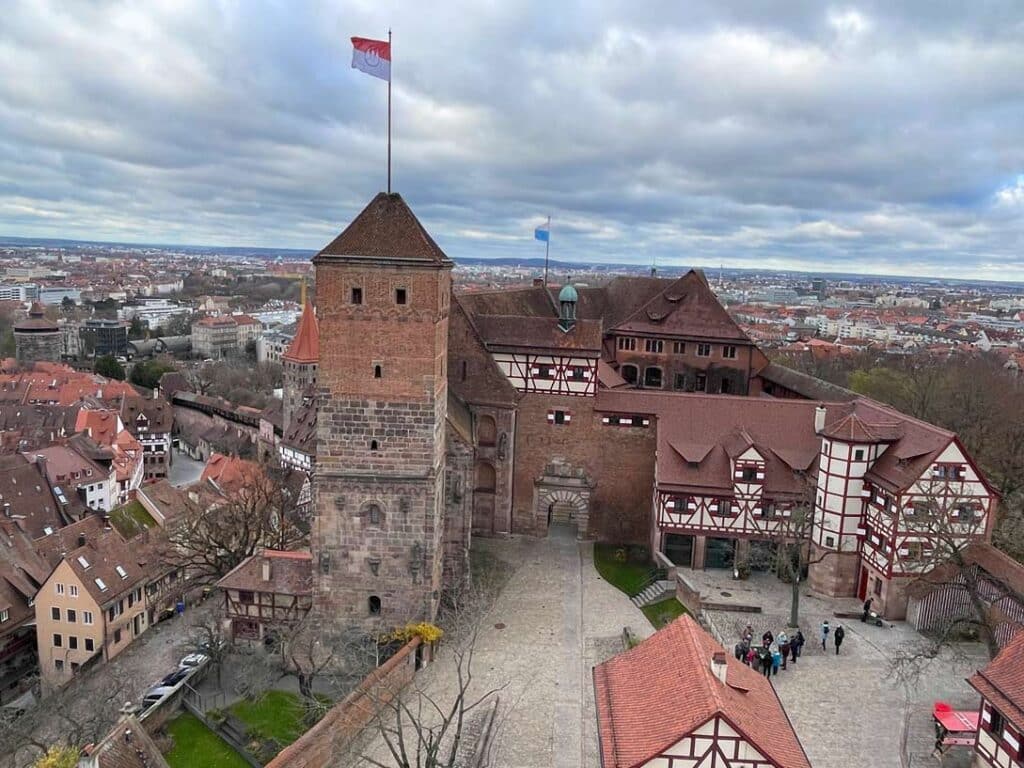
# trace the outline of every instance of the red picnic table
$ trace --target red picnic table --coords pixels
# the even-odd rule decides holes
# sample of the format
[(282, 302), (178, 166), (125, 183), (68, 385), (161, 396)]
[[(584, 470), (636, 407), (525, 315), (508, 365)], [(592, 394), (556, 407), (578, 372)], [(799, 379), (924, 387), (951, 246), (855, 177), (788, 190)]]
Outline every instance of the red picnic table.
[(953, 710), (951, 706), (943, 702), (936, 702), (933, 707), (933, 718), (936, 724), (936, 750), (943, 753), (948, 747), (957, 746), (974, 746), (979, 722), (979, 714), (978, 710), (964, 711)]

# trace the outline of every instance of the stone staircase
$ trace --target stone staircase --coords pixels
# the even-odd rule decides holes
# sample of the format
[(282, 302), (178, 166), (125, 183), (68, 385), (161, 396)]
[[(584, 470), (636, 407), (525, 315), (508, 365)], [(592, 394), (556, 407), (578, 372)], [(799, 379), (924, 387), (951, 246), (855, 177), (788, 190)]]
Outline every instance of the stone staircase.
[(675, 590), (675, 582), (670, 580), (661, 580), (659, 579), (652, 582), (639, 593), (630, 598), (633, 604), (639, 608), (646, 606), (659, 601), (668, 595), (673, 594)]

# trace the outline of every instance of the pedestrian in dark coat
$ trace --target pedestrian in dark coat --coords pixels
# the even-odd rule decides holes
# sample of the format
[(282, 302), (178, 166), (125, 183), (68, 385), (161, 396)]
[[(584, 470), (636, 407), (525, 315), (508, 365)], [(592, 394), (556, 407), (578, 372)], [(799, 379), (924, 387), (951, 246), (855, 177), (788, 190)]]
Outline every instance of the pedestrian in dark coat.
[(794, 665), (802, 652), (802, 648), (805, 642), (805, 638), (802, 633), (802, 631), (798, 628), (791, 644), (792, 658)]
[(844, 639), (845, 635), (845, 631), (840, 624), (835, 630), (834, 636), (834, 640), (835, 648), (836, 655), (839, 655), (840, 647)]
[(770, 647), (771, 643), (774, 641), (774, 637), (770, 630), (767, 630), (762, 636), (762, 643), (765, 648)]
[(866, 622), (870, 614), (873, 601), (873, 597), (869, 597), (864, 603), (863, 607), (863, 611), (861, 619), (862, 622)]
[(770, 650), (767, 647), (763, 646), (758, 650), (758, 659), (761, 666), (761, 670), (765, 677), (770, 677), (772, 666), (772, 658)]

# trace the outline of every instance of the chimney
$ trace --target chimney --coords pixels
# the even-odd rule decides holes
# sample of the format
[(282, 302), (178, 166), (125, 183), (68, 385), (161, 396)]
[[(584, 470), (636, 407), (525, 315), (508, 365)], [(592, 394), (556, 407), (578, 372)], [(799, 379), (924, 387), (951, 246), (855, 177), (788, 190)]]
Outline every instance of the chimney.
[(80, 533), (78, 536), (78, 546), (80, 547), (85, 546), (86, 542), (86, 537), (84, 533)]
[(104, 531), (105, 530), (109, 531), (112, 528), (110, 520), (110, 516), (106, 514), (105, 513), (102, 517)]
[(727, 682), (727, 659), (725, 651), (716, 651), (713, 655), (711, 663), (711, 670), (717, 679), (725, 685)]
[(823, 405), (818, 405), (815, 410), (814, 421), (815, 434), (819, 434), (825, 429), (826, 409)]
[(264, 557), (262, 564), (262, 580), (268, 583), (271, 579), (271, 563), (269, 558)]

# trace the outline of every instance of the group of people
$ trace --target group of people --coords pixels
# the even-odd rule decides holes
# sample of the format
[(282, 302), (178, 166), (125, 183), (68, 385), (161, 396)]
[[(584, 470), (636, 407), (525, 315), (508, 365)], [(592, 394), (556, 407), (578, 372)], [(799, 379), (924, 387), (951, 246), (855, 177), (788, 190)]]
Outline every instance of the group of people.
[[(761, 672), (767, 677), (778, 674), (779, 669), (786, 670), (789, 663), (795, 664), (802, 653), (806, 640), (799, 627), (791, 638), (783, 629), (775, 636), (770, 629), (763, 633), (760, 645), (754, 646), (752, 626), (748, 624), (742, 632), (740, 641), (736, 645), (734, 649), (735, 658)], [(840, 624), (833, 631), (827, 619), (821, 624), (820, 633), (822, 649), (827, 650), (828, 640), (831, 635), (837, 656), (845, 637), (845, 630)]]

